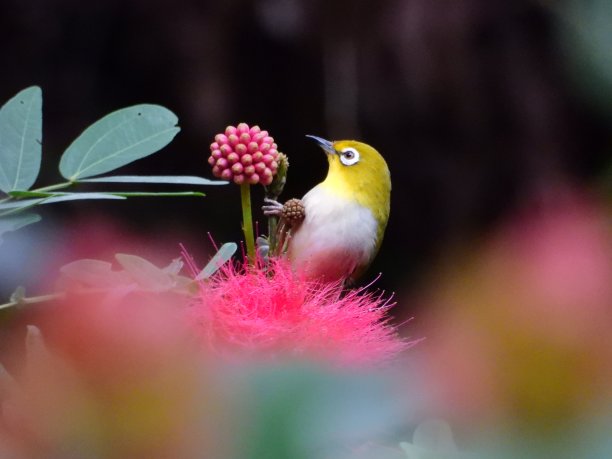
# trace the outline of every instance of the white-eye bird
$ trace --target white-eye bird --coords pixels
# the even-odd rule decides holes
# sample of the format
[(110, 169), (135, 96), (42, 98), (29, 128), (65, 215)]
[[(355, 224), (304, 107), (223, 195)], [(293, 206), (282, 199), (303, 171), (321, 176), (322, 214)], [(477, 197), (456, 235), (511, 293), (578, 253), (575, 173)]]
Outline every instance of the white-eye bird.
[[(350, 283), (362, 274), (373, 260), (380, 247), (389, 216), (391, 184), (388, 166), (377, 150), (367, 144), (352, 140), (330, 141), (314, 136), (306, 136), (315, 140), (327, 155), (329, 167), (326, 179), (307, 192), (301, 201), (305, 218), (292, 226), (287, 244), (287, 255), (295, 269), (301, 270), (310, 278), (327, 281), (344, 280)], [(268, 201), (269, 205), (263, 207), (265, 215), (282, 215), (283, 208), (279, 203)]]

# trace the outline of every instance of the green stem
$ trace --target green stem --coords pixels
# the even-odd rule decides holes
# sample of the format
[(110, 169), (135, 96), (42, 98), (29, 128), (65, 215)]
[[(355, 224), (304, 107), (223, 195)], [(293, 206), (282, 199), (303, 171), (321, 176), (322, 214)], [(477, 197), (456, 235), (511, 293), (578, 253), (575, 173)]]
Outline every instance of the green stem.
[(16, 301), (11, 301), (4, 304), (0, 304), (0, 310), (20, 305), (32, 304), (50, 301), (53, 300), (62, 298), (66, 295), (63, 293), (53, 293), (49, 294), (31, 297), (27, 297), (21, 298)]
[(129, 198), (130, 197), (202, 197), (207, 196), (201, 192), (185, 191), (187, 192), (104, 192), (102, 193)]
[(268, 232), (269, 254), (271, 255), (275, 254), (276, 248), (277, 243), (276, 236), (278, 221), (278, 217), (274, 216), (268, 216)]
[[(64, 182), (35, 189), (29, 191), (36, 192), (45, 192), (57, 190), (66, 188), (74, 184), (76, 182), (72, 182), (70, 181), (68, 182)], [(0, 199), (0, 203), (2, 203), (10, 201), (16, 199), (10, 196), (9, 196), (4, 198)]]
[(252, 214), (250, 194), (250, 185), (246, 183), (240, 184), (241, 190), (241, 197), (243, 220), (243, 233), (244, 231), (248, 259), (250, 264), (254, 265), (256, 258), (253, 224), (252, 219)]
[(71, 186), (76, 182), (69, 181), (68, 182), (64, 182), (39, 188), (30, 191), (37, 192), (47, 192), (66, 188)]

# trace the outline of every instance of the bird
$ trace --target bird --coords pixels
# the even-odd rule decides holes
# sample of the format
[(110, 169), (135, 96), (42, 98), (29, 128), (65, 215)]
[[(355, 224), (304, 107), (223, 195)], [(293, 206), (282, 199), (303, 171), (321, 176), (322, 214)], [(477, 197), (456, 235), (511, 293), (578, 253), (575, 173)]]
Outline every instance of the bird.
[(354, 283), (366, 270), (377, 254), (381, 245), (390, 213), (391, 180), (388, 166), (381, 154), (370, 145), (354, 140), (331, 141), (312, 135), (308, 135), (326, 154), (328, 162), (328, 172), (325, 179), (305, 194), (301, 200), (293, 199), (283, 205), (273, 200), (267, 200), (263, 208), (264, 215), (277, 215), (290, 226), (289, 235), (286, 240), (286, 254), (294, 269), (302, 271), (308, 278), (331, 282), (340, 280), (347, 285)]

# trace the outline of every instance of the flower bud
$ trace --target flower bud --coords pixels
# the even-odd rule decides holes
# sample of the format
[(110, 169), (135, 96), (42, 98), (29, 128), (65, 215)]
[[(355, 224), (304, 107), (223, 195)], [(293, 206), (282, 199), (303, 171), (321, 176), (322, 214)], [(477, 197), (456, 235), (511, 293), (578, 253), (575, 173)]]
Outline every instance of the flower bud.
[(227, 126), (223, 133), (217, 134), (210, 146), (211, 153), (207, 161), (213, 168), (213, 175), (241, 184), (246, 182), (250, 184), (262, 183), (270, 186), (276, 173), (279, 154), (274, 140), (267, 131), (263, 130), (258, 126), (249, 127), (247, 123), (241, 123), (236, 126)]

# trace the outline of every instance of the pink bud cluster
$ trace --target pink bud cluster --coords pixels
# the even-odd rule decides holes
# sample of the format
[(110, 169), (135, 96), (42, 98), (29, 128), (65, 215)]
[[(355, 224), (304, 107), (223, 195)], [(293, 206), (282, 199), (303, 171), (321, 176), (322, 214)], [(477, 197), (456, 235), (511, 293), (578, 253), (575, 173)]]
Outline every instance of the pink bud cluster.
[(224, 133), (216, 134), (214, 142), (210, 145), (211, 153), (208, 161), (215, 176), (239, 184), (247, 183), (269, 185), (277, 171), (278, 165), (277, 159), (278, 155), (277, 145), (267, 131), (261, 129), (257, 126), (250, 127), (245, 123), (240, 123), (237, 127), (228, 126)]

